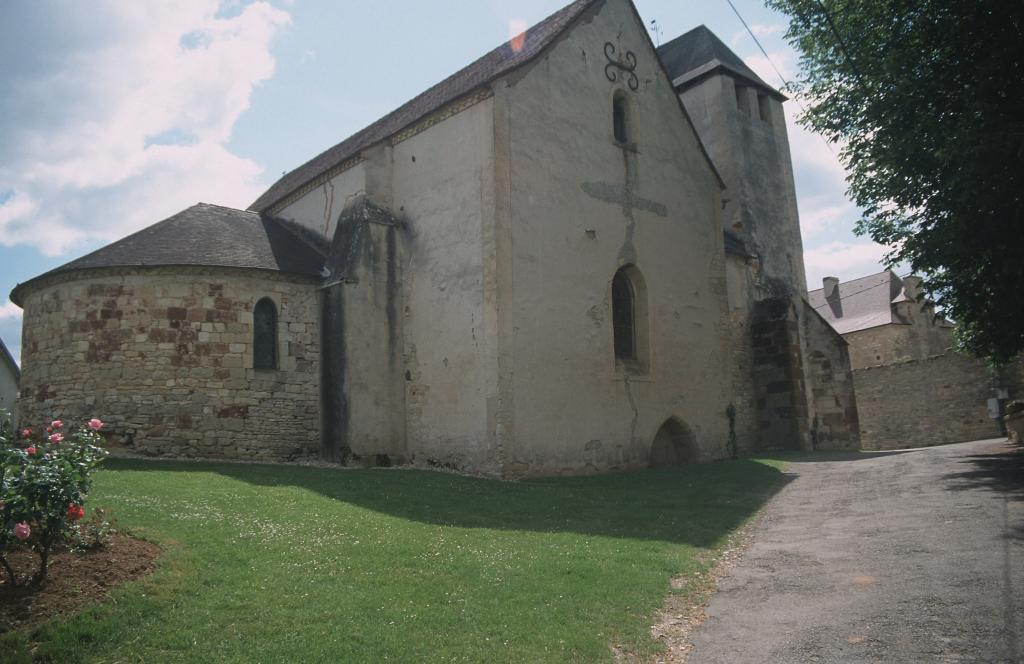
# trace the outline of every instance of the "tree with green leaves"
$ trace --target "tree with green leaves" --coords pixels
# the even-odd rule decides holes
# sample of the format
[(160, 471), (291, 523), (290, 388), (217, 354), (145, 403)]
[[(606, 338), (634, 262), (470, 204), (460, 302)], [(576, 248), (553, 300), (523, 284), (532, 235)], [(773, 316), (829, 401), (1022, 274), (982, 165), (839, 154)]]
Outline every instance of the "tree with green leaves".
[(848, 171), (849, 195), (865, 211), (855, 230), (890, 248), (886, 258), (890, 266), (904, 262), (924, 278), (924, 290), (957, 325), (957, 340), (963, 349), (998, 362), (1009, 360), (1024, 349), (1024, 2), (1001, 0), (766, 0), (769, 6), (790, 16), (787, 38), (801, 56), (801, 72), (792, 90), (810, 105), (800, 118), (801, 124), (842, 145), (841, 158)]

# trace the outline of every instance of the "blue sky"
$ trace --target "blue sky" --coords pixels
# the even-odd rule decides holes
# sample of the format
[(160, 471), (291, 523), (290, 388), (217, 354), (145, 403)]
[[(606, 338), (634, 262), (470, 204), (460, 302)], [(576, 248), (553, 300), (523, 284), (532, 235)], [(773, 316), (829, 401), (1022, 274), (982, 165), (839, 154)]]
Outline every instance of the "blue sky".
[[(368, 124), (563, 5), (567, 0), (464, 0), (355, 2), (350, 0), (182, 0), (138, 3), (113, 0), (85, 3), (43, 0), (7, 4), (0, 32), (0, 160), (0, 335), (17, 359), (20, 355), (21, 310), (5, 298), (14, 285), (201, 201), (244, 208), (279, 176)], [(787, 105), (809, 284), (813, 289), (827, 273), (847, 279), (878, 271), (882, 248), (851, 233), (858, 212), (846, 199), (843, 169), (821, 138), (796, 127), (791, 118), (800, 110), (792, 100)], [(657, 20), (663, 43), (703, 22), (770, 84), (782, 85), (725, 0), (636, 0), (644, 21)], [(733, 0), (783, 75), (794, 76), (798, 60), (782, 39), (786, 20), (753, 0)]]

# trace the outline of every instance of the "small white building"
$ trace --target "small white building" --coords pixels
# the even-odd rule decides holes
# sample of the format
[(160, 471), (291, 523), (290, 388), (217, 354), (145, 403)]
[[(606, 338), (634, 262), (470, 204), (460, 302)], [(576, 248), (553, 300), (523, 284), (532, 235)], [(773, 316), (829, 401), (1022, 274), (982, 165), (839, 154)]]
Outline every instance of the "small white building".
[(16, 409), (20, 378), (20, 369), (17, 362), (0, 338), (0, 408), (9, 412), (16, 417)]

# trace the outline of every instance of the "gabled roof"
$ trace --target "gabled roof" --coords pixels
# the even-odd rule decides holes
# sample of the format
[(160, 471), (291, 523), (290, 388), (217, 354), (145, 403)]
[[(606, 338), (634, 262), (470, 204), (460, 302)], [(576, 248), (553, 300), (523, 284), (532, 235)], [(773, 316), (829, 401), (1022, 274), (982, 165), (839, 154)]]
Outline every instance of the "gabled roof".
[(824, 289), (819, 289), (808, 292), (808, 302), (819, 313), (841, 334), (857, 331), (888, 324), (910, 324), (907, 320), (903, 319), (892, 305), (903, 292), (903, 284), (899, 277), (890, 270), (838, 284), (839, 298), (826, 299)]
[(203, 203), (199, 203), (166, 219), (15, 287), (10, 297), (15, 304), (21, 305), (21, 294), (27, 285), (50, 275), (77, 270), (114, 267), (195, 266), (234, 267), (266, 270), (318, 277), (324, 264), (324, 255), (309, 242), (300, 238), (300, 232), (289, 223), (264, 217), (256, 213)]
[(781, 99), (786, 97), (766, 83), (714, 34), (705, 25), (701, 25), (658, 47), (657, 51), (669, 74), (670, 79), (677, 88), (694, 82), (718, 70), (723, 69), (742, 78)]
[(521, 46), (518, 37), (503, 44), (464, 68), (435, 85), (389, 114), (283, 176), (248, 208), (259, 213), (266, 210), (311, 180), (318, 177), (367, 148), (395, 134), (449, 103), (468, 95), (485, 85), (534, 59), (588, 8), (601, 0), (577, 0), (525, 31)]
[(20, 380), (20, 369), (17, 362), (4, 343), (2, 339), (0, 339), (0, 358), (8, 367), (14, 376), (16, 380)]

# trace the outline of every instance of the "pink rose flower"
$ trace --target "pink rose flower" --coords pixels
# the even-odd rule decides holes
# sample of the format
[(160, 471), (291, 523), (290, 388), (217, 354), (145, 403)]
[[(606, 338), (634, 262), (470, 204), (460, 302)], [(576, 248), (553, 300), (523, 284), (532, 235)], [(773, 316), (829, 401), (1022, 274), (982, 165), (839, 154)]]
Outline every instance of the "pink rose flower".
[(29, 446), (26, 450), (27, 454), (31, 455), (35, 455), (37, 451), (37, 448), (33, 446)]
[(23, 541), (29, 538), (31, 534), (31, 530), (29, 525), (25, 522), (20, 522), (14, 526), (13, 532), (16, 538)]
[(50, 426), (54, 429), (58, 429), (62, 427), (63, 425), (62, 421), (58, 419), (53, 421), (52, 421)]
[(103, 422), (97, 418), (93, 418), (88, 421), (88, 426), (91, 430), (95, 431), (99, 431), (103, 426)]
[(27, 438), (31, 436), (32, 432), (31, 428), (26, 428), (22, 430), (21, 434), (23, 438)]
[(48, 438), (49, 441), (53, 443), (61, 443), (64, 437), (62, 433), (52, 433)]

